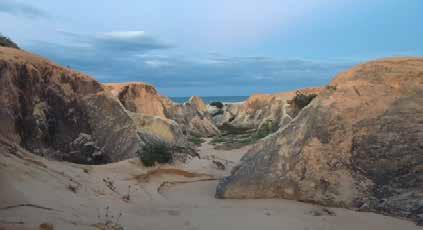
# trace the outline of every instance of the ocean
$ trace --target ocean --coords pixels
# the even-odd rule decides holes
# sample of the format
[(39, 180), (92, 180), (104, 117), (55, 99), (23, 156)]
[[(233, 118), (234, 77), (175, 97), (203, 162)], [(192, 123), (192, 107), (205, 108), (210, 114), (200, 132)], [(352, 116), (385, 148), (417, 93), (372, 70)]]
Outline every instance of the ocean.
[[(201, 97), (206, 104), (213, 102), (232, 103), (240, 102), (244, 101), (249, 97), (247, 96), (201, 96)], [(183, 103), (188, 101), (190, 97), (170, 97), (171, 100), (176, 103)]]

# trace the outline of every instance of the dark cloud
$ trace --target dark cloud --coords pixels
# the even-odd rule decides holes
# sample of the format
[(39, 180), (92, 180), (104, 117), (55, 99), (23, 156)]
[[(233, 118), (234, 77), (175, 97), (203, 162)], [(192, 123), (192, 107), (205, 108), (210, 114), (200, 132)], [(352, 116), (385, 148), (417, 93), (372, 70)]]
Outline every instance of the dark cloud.
[(142, 31), (125, 31), (123, 32), (115, 32), (100, 34), (94, 38), (94, 43), (98, 49), (104, 49), (121, 52), (140, 52), (158, 49), (164, 49), (171, 48), (171, 46), (162, 42), (151, 36), (147, 35)]
[[(71, 45), (63, 45), (38, 42), (27, 48), (32, 51), (47, 57), (63, 65), (68, 65), (75, 69), (88, 73), (102, 82), (114, 82), (141, 81), (150, 83), (162, 88), (172, 89), (172, 94), (184, 95), (195, 94), (185, 91), (189, 88), (200, 88), (216, 89), (208, 91), (219, 96), (219, 89), (225, 87), (234, 87), (233, 91), (227, 90), (234, 95), (244, 95), (256, 89), (279, 91), (291, 90), (298, 88), (323, 85), (328, 83), (336, 73), (351, 67), (355, 62), (327, 62), (296, 59), (282, 60), (266, 57), (227, 57), (213, 53), (200, 58), (186, 57), (179, 57), (160, 55), (152, 51), (170, 48), (154, 38), (146, 35), (142, 32), (116, 32), (90, 37), (68, 34), (67, 37), (72, 37), (76, 43)], [(250, 89), (248, 92), (242, 89)]]
[(48, 13), (42, 10), (25, 3), (20, 2), (12, 0), (0, 0), (0, 13), (5, 13), (13, 15), (22, 16), (30, 18), (45, 18), (50, 17)]

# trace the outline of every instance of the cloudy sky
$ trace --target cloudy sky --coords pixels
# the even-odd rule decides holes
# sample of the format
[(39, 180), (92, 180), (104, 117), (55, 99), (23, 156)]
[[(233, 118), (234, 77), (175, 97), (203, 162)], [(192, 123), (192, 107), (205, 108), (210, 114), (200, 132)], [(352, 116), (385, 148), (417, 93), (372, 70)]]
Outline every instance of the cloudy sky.
[(423, 0), (417, 0), (243, 0), (181, 0), (177, 1), (151, 0), (80, 0), (68, 1), (46, 0), (29, 1), (19, 0), (0, 0), (0, 32), (16, 41), (22, 48), (49, 58), (56, 62), (87, 73), (102, 82), (144, 81), (155, 85), (161, 93), (170, 96), (207, 95), (248, 95), (252, 93), (265, 93), (286, 91), (302, 87), (326, 85), (334, 75), (358, 63), (377, 58), (392, 56), (423, 56)]

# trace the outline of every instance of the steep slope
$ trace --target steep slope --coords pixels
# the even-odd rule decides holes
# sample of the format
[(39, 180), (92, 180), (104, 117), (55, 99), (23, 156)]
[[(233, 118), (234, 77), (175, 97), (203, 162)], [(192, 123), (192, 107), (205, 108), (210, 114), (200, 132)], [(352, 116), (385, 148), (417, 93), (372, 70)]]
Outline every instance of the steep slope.
[(166, 106), (172, 103), (169, 99), (163, 96), (159, 95), (157, 91), (153, 86), (144, 83), (134, 82), (132, 83), (119, 83), (105, 84), (105, 88), (111, 92), (115, 96), (119, 98), (119, 100), (124, 106), (129, 111), (137, 113), (141, 113), (145, 115), (158, 116), (166, 119), (165, 112)]
[(216, 197), (223, 198), (288, 198), (322, 204), (382, 212), (417, 219), (422, 218), (423, 214), (423, 141), (423, 59), (407, 58), (399, 58), (372, 62), (361, 65), (341, 74), (309, 105), (300, 112), (297, 117), (284, 128), (258, 144), (243, 157), (242, 163), (233, 170), (232, 175), (221, 181), (216, 190)]
[(219, 134), (219, 130), (215, 125), (212, 120), (212, 118), (207, 109), (207, 107), (200, 97), (194, 96), (189, 99), (189, 101), (183, 104), (173, 104), (166, 109), (166, 113), (168, 117), (176, 121), (177, 123), (182, 125), (184, 133), (190, 135), (206, 137), (210, 137)]
[(138, 136), (134, 122), (130, 119), (120, 102), (106, 92), (98, 82), (88, 76), (54, 64), (42, 58), (17, 49), (5, 48), (0, 48), (0, 135), (9, 140), (16, 143), (37, 154), (51, 158), (82, 163), (101, 163), (119, 160), (135, 156), (136, 151), (140, 149), (142, 142)]
[(159, 117), (165, 121), (168, 120), (172, 120), (176, 122), (185, 135), (212, 136), (218, 134), (218, 130), (213, 123), (205, 105), (201, 98), (197, 97), (192, 97), (187, 103), (181, 104), (175, 104), (168, 98), (160, 95), (153, 86), (143, 83), (125, 83), (117, 84), (113, 83), (111, 84), (105, 84), (106, 89), (108, 90), (119, 99), (126, 109), (132, 112), (140, 114)]
[[(289, 102), (296, 96), (296, 92), (286, 92), (288, 93), (268, 94), (257, 94), (250, 96), (247, 100), (242, 103), (236, 104), (228, 104), (223, 106), (223, 108), (219, 111), (214, 108), (210, 108), (216, 114), (213, 118), (217, 125), (228, 124), (237, 127), (247, 127), (256, 128), (266, 121), (271, 120), (281, 126), (283, 126), (289, 122), (290, 122), (293, 117), (292, 111), (293, 109)], [(306, 95), (315, 94), (319, 94), (321, 90), (320, 88), (312, 88), (308, 89), (303, 89), (296, 91)]]

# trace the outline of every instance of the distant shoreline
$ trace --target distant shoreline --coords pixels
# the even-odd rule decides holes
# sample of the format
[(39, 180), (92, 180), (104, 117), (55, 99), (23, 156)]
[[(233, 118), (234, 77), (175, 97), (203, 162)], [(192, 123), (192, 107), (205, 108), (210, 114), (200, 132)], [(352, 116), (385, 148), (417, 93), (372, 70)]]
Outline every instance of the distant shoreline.
[[(212, 102), (221, 102), (224, 104), (229, 104), (240, 103), (248, 99), (249, 96), (200, 96), (206, 104), (208, 104)], [(188, 101), (190, 97), (169, 97), (173, 102), (178, 103), (183, 103)]]

